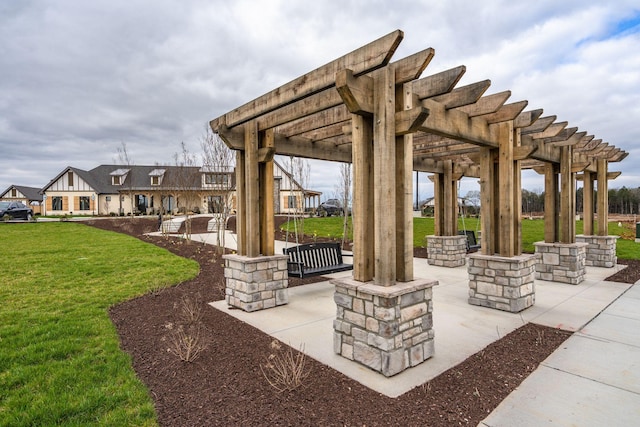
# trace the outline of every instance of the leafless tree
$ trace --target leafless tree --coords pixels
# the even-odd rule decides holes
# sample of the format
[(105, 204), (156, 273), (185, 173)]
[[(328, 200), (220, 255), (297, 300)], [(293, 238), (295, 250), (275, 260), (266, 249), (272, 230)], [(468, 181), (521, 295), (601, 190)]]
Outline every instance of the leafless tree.
[(134, 208), (133, 180), (131, 172), (131, 167), (134, 163), (133, 159), (129, 155), (126, 144), (125, 142), (121, 141), (121, 146), (117, 148), (118, 160), (118, 164), (125, 166), (129, 169), (129, 178), (126, 182), (126, 187), (130, 202), (130, 210), (132, 217), (135, 211)]
[(196, 157), (187, 148), (184, 142), (182, 142), (180, 152), (174, 154), (175, 165), (176, 167), (173, 181), (176, 187), (177, 192), (176, 197), (176, 205), (179, 211), (184, 209), (185, 219), (185, 239), (188, 244), (191, 240), (191, 214), (189, 203), (196, 199), (198, 173), (194, 175), (194, 169), (196, 166)]
[(217, 244), (219, 253), (224, 252), (225, 242), (225, 231), (227, 222), (232, 210), (232, 195), (235, 185), (234, 173), (235, 157), (234, 151), (229, 148), (218, 135), (213, 133), (207, 125), (206, 132), (201, 139), (201, 143), (203, 166), (203, 170), (205, 174), (205, 186), (209, 187), (207, 192), (208, 200), (208, 211), (214, 215), (217, 238)]
[[(304, 231), (305, 197), (305, 191), (309, 185), (310, 181), (311, 169), (309, 161), (306, 159), (292, 156), (282, 162), (286, 172), (290, 174), (294, 182), (291, 183), (292, 187), (291, 189), (293, 193), (301, 195), (296, 200), (294, 208), (294, 215), (298, 224), (298, 228), (297, 228), (299, 235), (304, 235)], [(297, 189), (293, 188), (296, 184), (300, 187)]]

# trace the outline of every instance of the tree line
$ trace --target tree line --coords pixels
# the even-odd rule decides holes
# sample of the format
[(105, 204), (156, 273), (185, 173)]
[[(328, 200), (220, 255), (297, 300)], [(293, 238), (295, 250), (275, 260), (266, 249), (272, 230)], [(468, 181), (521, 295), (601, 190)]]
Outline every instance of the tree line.
[[(634, 189), (627, 188), (623, 186), (621, 189), (608, 189), (609, 209), (609, 214), (640, 214), (640, 187)], [(536, 212), (544, 212), (544, 200), (545, 194), (543, 190), (531, 191), (524, 189), (522, 191), (522, 212), (525, 214)], [(577, 212), (583, 212), (583, 187), (576, 190), (576, 208)], [(597, 196), (597, 190), (594, 196), (594, 201)]]

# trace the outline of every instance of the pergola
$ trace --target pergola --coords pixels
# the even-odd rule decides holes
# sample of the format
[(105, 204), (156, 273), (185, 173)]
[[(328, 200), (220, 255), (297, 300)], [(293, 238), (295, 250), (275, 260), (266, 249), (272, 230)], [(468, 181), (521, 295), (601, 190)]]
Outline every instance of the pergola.
[[(286, 276), (280, 288), (274, 282), (286, 260), (274, 253), (273, 230), (273, 155), (278, 154), (353, 163), (354, 270), (352, 279), (335, 281), (338, 313), (335, 325), (335, 351), (390, 376), (420, 362), (433, 354), (430, 298), (433, 281), (413, 278), (412, 170), (434, 173), (436, 205), (435, 236), (429, 236), (429, 260), (443, 260), (445, 266), (465, 264), (465, 236), (457, 235), (457, 181), (463, 176), (479, 177), (481, 189), (481, 253), (469, 257), (470, 303), (511, 311), (520, 311), (534, 303), (533, 280), (536, 264), (551, 264), (548, 280), (574, 275), (573, 270), (583, 270), (589, 243), (575, 242), (575, 182), (579, 173), (584, 182), (584, 234), (607, 237), (607, 180), (617, 176), (608, 172), (608, 163), (624, 160), (628, 153), (537, 109), (525, 111), (528, 101), (508, 102), (510, 91), (486, 95), (490, 80), (456, 87), (465, 71), (464, 65), (421, 78), (436, 52), (430, 48), (396, 61), (391, 60), (404, 35), (399, 29), (259, 97), (211, 121), (210, 126), (237, 154), (238, 222), (238, 254), (227, 259), (227, 301), (249, 311), (285, 303)], [(521, 171), (530, 167), (545, 176), (545, 240), (538, 249), (542, 255), (521, 254)], [(281, 266), (250, 279), (246, 273), (260, 271), (266, 260)], [(597, 209), (598, 227), (594, 234), (594, 205)], [(594, 184), (597, 180), (597, 200), (594, 204)], [(405, 331), (416, 329), (415, 334), (408, 338)], [(564, 260), (567, 250), (573, 258)]]

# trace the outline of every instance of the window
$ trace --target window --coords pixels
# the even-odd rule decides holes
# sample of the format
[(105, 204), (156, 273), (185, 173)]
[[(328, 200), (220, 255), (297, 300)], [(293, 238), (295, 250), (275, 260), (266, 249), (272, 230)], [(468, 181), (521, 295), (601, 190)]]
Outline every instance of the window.
[(105, 199), (106, 202), (110, 202), (111, 200), (111, 196), (106, 196)]
[(227, 174), (223, 174), (207, 173), (209, 174), (205, 174), (205, 184), (210, 185), (226, 186), (229, 185), (229, 175)]
[(13, 197), (13, 198), (17, 197), (17, 192), (15, 188), (13, 188), (11, 192), (11, 197)]
[(224, 213), (224, 205), (223, 196), (209, 196), (208, 199), (208, 209), (209, 213), (214, 213), (218, 214), (220, 213)]
[(159, 176), (151, 176), (151, 185), (156, 186), (160, 185), (160, 181)]
[(73, 187), (74, 185), (74, 176), (73, 172), (69, 171), (68, 174), (68, 185), (69, 187)]
[(121, 176), (112, 176), (112, 185), (121, 185)]
[(80, 196), (79, 199), (79, 210), (83, 211), (87, 211), (91, 209), (90, 206), (90, 197), (88, 196)]
[(53, 196), (52, 199), (52, 210), (55, 211), (62, 211), (63, 209), (63, 204), (62, 197), (60, 196)]
[(287, 207), (290, 208), (297, 208), (297, 202), (296, 204), (297, 198), (295, 195), (292, 195), (288, 196), (288, 202)]

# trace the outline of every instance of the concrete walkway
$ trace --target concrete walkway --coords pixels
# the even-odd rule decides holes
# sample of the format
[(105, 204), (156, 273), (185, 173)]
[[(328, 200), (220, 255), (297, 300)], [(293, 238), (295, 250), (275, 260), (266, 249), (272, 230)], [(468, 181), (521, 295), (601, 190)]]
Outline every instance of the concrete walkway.
[[(258, 312), (248, 313), (235, 309), (231, 311), (223, 300), (211, 303), (213, 307), (250, 324), (378, 392), (394, 398), (444, 372), (508, 333), (528, 322), (577, 332), (548, 358), (479, 425), (484, 427), (557, 425), (564, 426), (640, 426), (640, 283), (632, 285), (603, 280), (623, 267), (607, 268), (587, 267), (586, 279), (579, 286), (536, 280), (536, 304), (521, 313), (515, 314), (468, 305), (468, 277), (466, 267), (450, 268), (430, 266), (425, 259), (415, 258), (414, 263), (415, 277), (438, 279), (439, 285), (434, 288), (434, 321), (436, 353), (431, 359), (394, 377), (388, 378), (333, 353), (333, 324), (336, 308), (333, 298), (334, 288), (328, 281), (289, 289), (289, 304)], [(192, 236), (195, 242), (215, 242), (215, 233)], [(234, 249), (235, 235), (230, 233), (226, 237), (227, 246)], [(286, 242), (276, 242), (276, 253), (281, 253)], [(349, 277), (351, 272), (342, 272), (329, 277)]]

